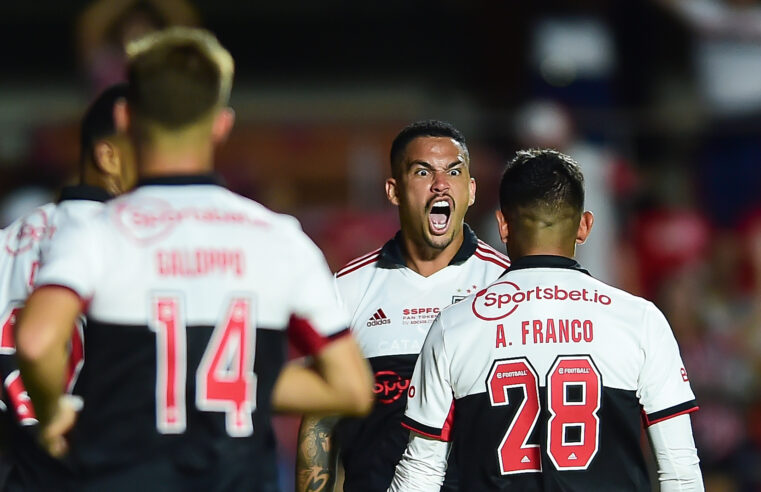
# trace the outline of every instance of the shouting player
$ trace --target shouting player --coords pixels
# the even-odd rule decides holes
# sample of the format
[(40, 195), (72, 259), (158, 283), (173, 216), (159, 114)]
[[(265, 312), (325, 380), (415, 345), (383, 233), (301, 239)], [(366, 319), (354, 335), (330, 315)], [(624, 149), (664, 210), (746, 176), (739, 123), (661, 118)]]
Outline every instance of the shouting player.
[[(257, 491), (271, 486), (274, 449), (270, 425), (270, 406), (296, 411), (326, 411), (360, 414), (370, 409), (370, 374), (351, 335), (331, 288), (331, 275), (321, 254), (291, 217), (278, 215), (225, 189), (212, 173), (214, 147), (225, 139), (233, 123), (233, 112), (227, 107), (234, 65), (230, 54), (205, 30), (174, 28), (148, 35), (129, 46), (127, 106), (118, 115), (133, 140), (140, 179), (136, 190), (108, 204), (102, 214), (57, 233), (37, 275), (36, 286), (18, 320), (17, 343), (21, 373), (41, 424), (41, 442), (54, 456), (65, 454), (77, 477), (60, 485), (63, 490), (92, 491), (152, 490)], [(85, 352), (87, 357), (76, 388), (85, 403), (69, 436), (63, 437), (73, 416), (59, 402), (66, 365), (66, 345), (79, 312), (86, 314)], [(284, 371), (272, 391), (284, 360), (286, 332), (305, 350), (315, 356), (315, 370), (293, 366)]]
[[(362, 419), (345, 419), (336, 425), (337, 418), (305, 417), (300, 430), (297, 466), (297, 491), (332, 490), (336, 475), (336, 449), (340, 454), (345, 473), (344, 491), (386, 491), (409, 436), (401, 424), (410, 377), (428, 328), (440, 309), (458, 301), (497, 278), (509, 264), (507, 257), (481, 242), (464, 222), (466, 211), (475, 201), (476, 183), (470, 175), (470, 158), (464, 136), (450, 124), (439, 121), (421, 121), (407, 126), (396, 137), (390, 150), (391, 176), (386, 182), (386, 196), (399, 210), (401, 230), (381, 248), (352, 261), (335, 275), (339, 297), (351, 316), (351, 328), (375, 374), (375, 402), (371, 415)], [(448, 486), (457, 480), (450, 476)]]
[[(2, 253), (13, 261), (2, 274), (5, 278), (0, 294), (0, 301), (3, 306), (3, 316), (0, 328), (0, 374), (3, 382), (8, 421), (9, 458), (12, 462), (13, 470), (4, 491), (21, 490), (54, 490), (60, 473), (68, 473), (61, 463), (52, 459), (37, 446), (34, 437), (37, 422), (20, 377), (14, 354), (13, 320), (31, 291), (42, 254), (57, 231), (66, 228), (71, 221), (85, 220), (102, 210), (105, 201), (135, 185), (136, 173), (132, 150), (125, 134), (117, 130), (114, 120), (115, 106), (124, 103), (126, 96), (126, 84), (119, 84), (104, 91), (87, 110), (81, 124), (79, 185), (67, 186), (62, 190), (59, 202), (41, 206), (9, 226)], [(65, 392), (71, 392), (83, 360), (82, 327), (79, 323), (73, 332), (64, 386)]]
[(686, 492), (704, 490), (688, 413), (697, 409), (673, 333), (661, 312), (651, 303), (593, 279), (573, 258), (576, 244), (584, 243), (593, 225), (593, 214), (584, 211), (583, 177), (577, 164), (569, 157), (552, 150), (521, 151), (507, 166), (500, 185), (499, 232), (513, 263), (506, 273), (491, 285), (440, 313), (425, 341), (411, 382), (404, 425), (411, 430), (409, 444), (398, 466), (390, 491), (438, 491), (445, 472), (450, 442), (458, 454), (462, 491), (518, 490), (529, 491), (650, 491), (650, 484), (640, 444), (641, 426), (644, 420), (658, 464), (661, 490)]

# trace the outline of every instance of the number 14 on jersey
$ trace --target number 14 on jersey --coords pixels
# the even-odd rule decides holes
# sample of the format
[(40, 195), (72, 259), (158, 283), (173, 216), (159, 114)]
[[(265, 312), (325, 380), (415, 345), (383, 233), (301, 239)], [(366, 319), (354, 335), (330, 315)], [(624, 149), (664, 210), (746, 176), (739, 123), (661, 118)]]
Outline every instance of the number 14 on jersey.
[[(215, 327), (195, 374), (196, 406), (200, 411), (222, 412), (226, 413), (226, 432), (233, 437), (243, 437), (253, 434), (252, 412), (255, 408), (256, 377), (253, 371), (255, 332), (251, 322), (253, 316), (251, 300), (244, 298), (233, 298), (229, 303), (223, 318)], [(184, 433), (187, 424), (185, 391), (187, 372), (187, 328), (184, 315), (185, 311), (179, 295), (155, 295), (152, 299), (152, 319), (151, 328), (156, 334), (157, 364), (156, 391), (156, 421), (159, 432), (166, 434)]]

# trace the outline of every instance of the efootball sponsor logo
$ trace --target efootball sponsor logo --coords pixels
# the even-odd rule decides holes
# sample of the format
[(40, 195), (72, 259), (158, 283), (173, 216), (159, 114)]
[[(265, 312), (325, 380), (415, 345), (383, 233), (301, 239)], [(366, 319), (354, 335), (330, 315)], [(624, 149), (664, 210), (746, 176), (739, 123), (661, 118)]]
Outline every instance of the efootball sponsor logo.
[(380, 307), (370, 318), (367, 323), (368, 328), (369, 327), (373, 326), (390, 324), (391, 320), (387, 317), (384, 311)]
[(472, 303), (472, 310), (475, 316), (486, 321), (493, 321), (505, 318), (517, 310), (519, 305), (531, 302), (549, 301), (580, 302), (587, 302), (608, 306), (613, 302), (610, 297), (595, 290), (583, 289), (567, 289), (557, 285), (549, 286), (537, 286), (524, 290), (513, 282), (506, 281), (496, 283), (477, 293)]

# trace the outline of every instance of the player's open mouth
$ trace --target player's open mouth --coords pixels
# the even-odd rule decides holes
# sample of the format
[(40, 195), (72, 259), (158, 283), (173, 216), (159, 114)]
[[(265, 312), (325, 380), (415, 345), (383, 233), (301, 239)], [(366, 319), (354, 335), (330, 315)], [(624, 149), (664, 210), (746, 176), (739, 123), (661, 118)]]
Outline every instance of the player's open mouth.
[(452, 206), (448, 200), (442, 199), (437, 199), (430, 208), (429, 217), (429, 222), (431, 230), (434, 234), (441, 234), (447, 231), (451, 214)]

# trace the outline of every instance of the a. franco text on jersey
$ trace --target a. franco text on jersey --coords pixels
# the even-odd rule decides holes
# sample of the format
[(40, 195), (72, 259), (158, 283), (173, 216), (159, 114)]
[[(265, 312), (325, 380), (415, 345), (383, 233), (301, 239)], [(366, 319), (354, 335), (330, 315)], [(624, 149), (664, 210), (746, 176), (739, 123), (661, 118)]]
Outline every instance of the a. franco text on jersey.
[[(547, 343), (591, 343), (594, 339), (594, 325), (591, 320), (569, 319), (558, 319), (548, 318), (546, 319), (524, 320), (520, 322), (521, 327), (520, 334), (522, 346), (528, 343), (538, 344)], [(514, 345), (507, 335), (504, 324), (497, 324), (495, 331), (495, 344), (497, 348)]]

